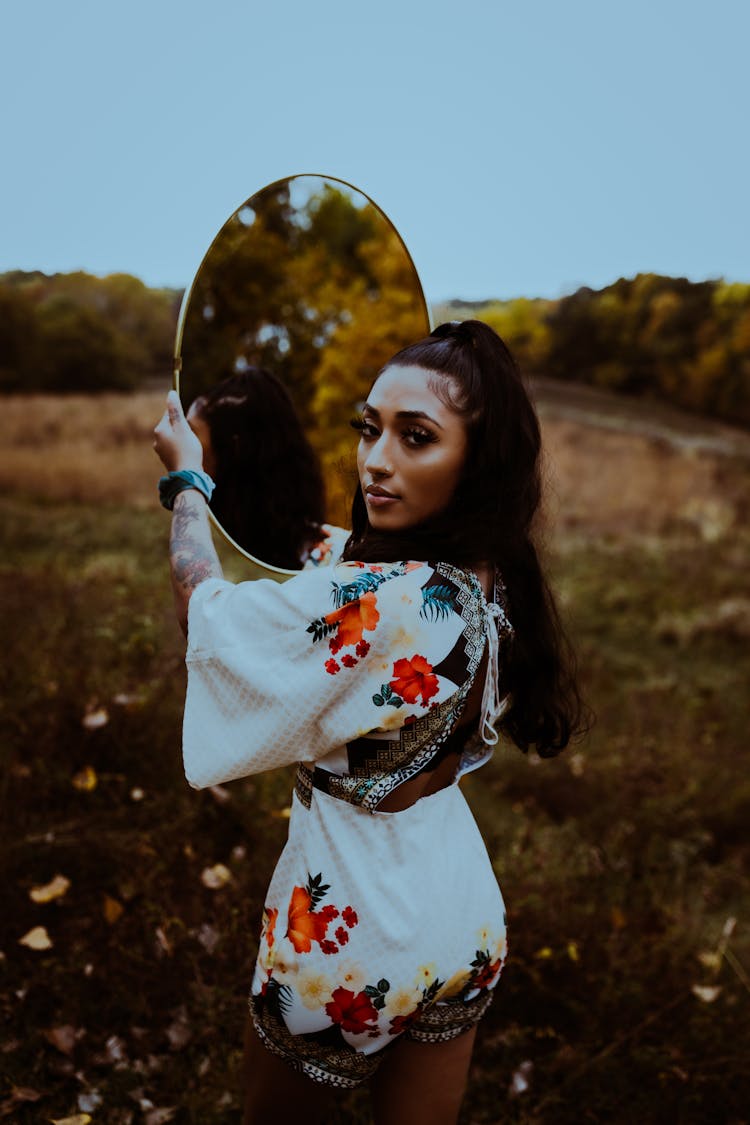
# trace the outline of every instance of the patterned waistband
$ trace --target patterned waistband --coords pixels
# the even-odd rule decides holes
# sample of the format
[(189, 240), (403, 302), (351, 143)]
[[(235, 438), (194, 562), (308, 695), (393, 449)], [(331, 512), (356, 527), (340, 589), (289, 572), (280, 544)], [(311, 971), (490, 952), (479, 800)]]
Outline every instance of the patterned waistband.
[(312, 791), (315, 786), (315, 772), (303, 763), (299, 763), (297, 770), (295, 781), (294, 790), (298, 798), (305, 808), (310, 809), (312, 797)]

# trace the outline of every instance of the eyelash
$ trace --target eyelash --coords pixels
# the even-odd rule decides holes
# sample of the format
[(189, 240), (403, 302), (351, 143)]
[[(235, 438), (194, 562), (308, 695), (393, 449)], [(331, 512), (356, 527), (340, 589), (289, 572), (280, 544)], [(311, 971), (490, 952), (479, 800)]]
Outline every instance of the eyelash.
[[(432, 443), (437, 440), (435, 436), (428, 431), (415, 427), (409, 427), (402, 432), (403, 438), (411, 438), (410, 448), (417, 448)], [(362, 439), (367, 440), (375, 436), (376, 429), (373, 425), (361, 416), (356, 416), (349, 421), (352, 428), (359, 432)], [(364, 432), (367, 430), (375, 431), (372, 433)]]

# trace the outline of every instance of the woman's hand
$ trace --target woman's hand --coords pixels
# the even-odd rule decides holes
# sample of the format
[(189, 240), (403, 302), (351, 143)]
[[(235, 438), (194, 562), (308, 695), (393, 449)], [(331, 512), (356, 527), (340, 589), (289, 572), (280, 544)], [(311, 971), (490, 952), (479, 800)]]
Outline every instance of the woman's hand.
[(153, 447), (168, 472), (190, 469), (203, 470), (203, 451), (201, 443), (187, 421), (177, 392), (173, 390), (167, 394), (167, 406), (164, 414), (155, 428)]

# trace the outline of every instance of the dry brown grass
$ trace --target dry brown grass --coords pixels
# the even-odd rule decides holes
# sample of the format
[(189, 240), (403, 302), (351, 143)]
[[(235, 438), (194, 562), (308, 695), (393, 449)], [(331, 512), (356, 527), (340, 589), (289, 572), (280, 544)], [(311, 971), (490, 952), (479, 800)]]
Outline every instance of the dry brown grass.
[(138, 507), (151, 506), (155, 493), (155, 483), (160, 474), (160, 465), (151, 447), (153, 427), (163, 412), (167, 385), (163, 392), (142, 392), (135, 394), (108, 393), (96, 396), (39, 394), (27, 396), (6, 396), (0, 400), (0, 487), (7, 494), (62, 502), (71, 501), (98, 502), (106, 499)]
[[(658, 435), (647, 432), (648, 409), (643, 407), (644, 433), (635, 432), (632, 402), (618, 429), (618, 412), (601, 402), (598, 417), (587, 401), (585, 410), (576, 409), (575, 388), (561, 406), (559, 389), (536, 392), (545, 438), (549, 517), (552, 526), (562, 531), (579, 529), (607, 534), (657, 534), (682, 527), (696, 529), (707, 542), (723, 537), (748, 517), (748, 474), (736, 469), (742, 434), (726, 453), (698, 448), (683, 440), (683, 435), (662, 426)], [(0, 486), (6, 494), (55, 501), (99, 502), (107, 499), (138, 508), (153, 505), (160, 466), (152, 450), (152, 430), (163, 409), (165, 392), (149, 391), (132, 394), (8, 396), (0, 403)], [(336, 523), (347, 508), (341, 497), (343, 476), (329, 483), (329, 494), (337, 505)]]

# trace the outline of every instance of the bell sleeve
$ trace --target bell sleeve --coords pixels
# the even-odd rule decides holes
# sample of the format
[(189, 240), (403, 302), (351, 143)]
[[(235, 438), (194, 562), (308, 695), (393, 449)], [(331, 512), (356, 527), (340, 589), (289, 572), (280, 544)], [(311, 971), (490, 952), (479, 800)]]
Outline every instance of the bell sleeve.
[[(188, 681), (183, 730), (183, 754), (186, 777), (193, 788), (202, 788), (301, 761), (312, 763), (351, 741), (371, 733), (395, 731), (456, 694), (468, 674), (462, 641), (466, 628), (466, 611), (457, 589), (427, 563), (360, 564), (348, 562), (300, 573), (282, 585), (268, 579), (237, 584), (210, 578), (196, 588), (189, 603), (187, 664)], [(476, 668), (480, 653), (470, 662)]]

